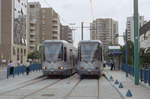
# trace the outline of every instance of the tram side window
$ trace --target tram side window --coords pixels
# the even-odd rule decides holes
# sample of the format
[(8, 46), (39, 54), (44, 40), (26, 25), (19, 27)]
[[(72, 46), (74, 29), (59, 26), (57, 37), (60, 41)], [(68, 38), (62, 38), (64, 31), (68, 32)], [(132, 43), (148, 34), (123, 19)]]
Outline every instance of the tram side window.
[(102, 62), (102, 47), (100, 47), (100, 59)]
[(42, 54), (43, 52), (42, 57), (43, 61), (45, 61), (45, 49), (46, 48), (42, 47)]
[(78, 60), (81, 61), (81, 51), (79, 46), (78, 51)]
[(64, 49), (64, 61), (67, 61), (67, 50), (65, 46)]
[(101, 60), (101, 49), (99, 45), (98, 46), (98, 51), (97, 56), (98, 60)]
[(70, 51), (70, 63), (73, 64), (73, 53), (71, 48)]

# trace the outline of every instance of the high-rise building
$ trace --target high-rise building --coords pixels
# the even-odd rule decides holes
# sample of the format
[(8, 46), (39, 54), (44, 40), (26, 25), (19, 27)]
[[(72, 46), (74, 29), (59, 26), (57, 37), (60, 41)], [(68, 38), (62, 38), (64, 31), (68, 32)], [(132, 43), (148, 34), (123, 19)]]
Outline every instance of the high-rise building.
[(61, 25), (61, 29), (60, 38), (61, 40), (65, 40), (69, 42), (69, 43), (73, 43), (72, 36), (72, 29), (68, 26)]
[(41, 8), (41, 6), (39, 2), (29, 2), (28, 5), (29, 25), (28, 24), (29, 28), (28, 43), (29, 44), (28, 47), (29, 51), (34, 51), (37, 47), (38, 44), (43, 42), (45, 40), (60, 40), (60, 24), (59, 15), (55, 12), (53, 8)]
[(55, 9), (49, 8), (41, 8), (40, 15), (41, 13), (41, 23), (40, 34), (41, 32), (40, 37), (41, 39), (40, 40), (41, 42), (45, 40), (60, 40), (60, 22), (59, 15), (53, 10)]
[(28, 16), (29, 20), (28, 24), (29, 28), (28, 39), (28, 48), (31, 53), (33, 51), (36, 50), (37, 46), (40, 42), (40, 35), (41, 21), (41, 13), (40, 15), (41, 6), (39, 2), (29, 2), (28, 5)]
[(15, 64), (16, 64), (18, 60), (19, 62), (20, 60), (21, 64), (25, 64), (27, 57), (27, 22), (27, 0), (0, 0), (0, 19), (1, 22), (0, 27), (0, 62), (1, 64), (2, 60), (5, 60), (7, 64), (11, 59), (14, 63)]
[[(127, 20), (126, 24), (126, 28), (128, 33), (128, 40), (132, 40), (130, 41), (134, 42), (134, 17), (128, 17)], [(144, 16), (139, 16), (139, 27), (142, 27), (144, 25), (145, 21), (144, 20)]]
[(106, 18), (104, 19), (97, 19), (93, 21), (90, 25), (90, 34), (91, 40), (101, 40), (103, 44), (105, 50), (106, 48), (107, 50), (108, 46), (113, 45), (117, 45), (118, 43), (118, 36), (117, 38), (118, 32), (118, 22), (110, 18)]

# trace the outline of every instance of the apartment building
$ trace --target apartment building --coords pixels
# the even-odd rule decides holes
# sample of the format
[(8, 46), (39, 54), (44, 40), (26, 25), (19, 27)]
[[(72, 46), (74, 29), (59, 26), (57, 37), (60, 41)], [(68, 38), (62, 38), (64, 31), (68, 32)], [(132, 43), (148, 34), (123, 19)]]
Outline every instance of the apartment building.
[(113, 45), (118, 45), (118, 36), (117, 38), (118, 32), (118, 22), (110, 18), (103, 18), (105, 19), (99, 18), (101, 19), (97, 19), (93, 21), (90, 25), (90, 36), (91, 40), (101, 40), (103, 44), (104, 48), (104, 49), (108, 49), (108, 46)]
[(27, 0), (0, 0), (0, 5), (1, 9), (0, 14), (0, 49), (0, 63), (4, 62), (6, 61), (6, 65), (11, 59), (14, 63), (15, 64), (17, 64), (17, 61), (19, 61), (22, 63), (20, 64), (25, 64), (27, 57), (27, 22)]
[(37, 49), (37, 46), (40, 42), (40, 35), (41, 21), (41, 13), (40, 15), (41, 6), (39, 2), (29, 2), (28, 5), (28, 18), (29, 18), (28, 22), (29, 20), (28, 25), (29, 29), (28, 38), (28, 46), (29, 52), (32, 52)]
[[(134, 17), (132, 16), (133, 17), (129, 17), (127, 18), (126, 27), (128, 34), (128, 40), (132, 40), (130, 41), (134, 42)], [(139, 16), (139, 28), (143, 26), (145, 22), (144, 20), (144, 16)]]
[(72, 30), (69, 26), (65, 25), (67, 26), (61, 25), (60, 39), (63, 40), (65, 40), (70, 43), (73, 43), (72, 34)]
[(41, 16), (41, 21), (40, 36), (40, 42), (44, 41), (45, 40), (60, 40), (60, 21), (59, 16), (55, 11), (54, 9), (50, 8), (41, 8), (40, 12)]

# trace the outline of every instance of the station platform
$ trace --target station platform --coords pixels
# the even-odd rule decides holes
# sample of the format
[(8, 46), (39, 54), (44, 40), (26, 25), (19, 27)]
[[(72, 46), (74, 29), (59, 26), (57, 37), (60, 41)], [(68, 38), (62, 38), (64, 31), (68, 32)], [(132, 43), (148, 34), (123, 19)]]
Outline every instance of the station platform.
[[(111, 72), (110, 67), (107, 66), (104, 70), (105, 71), (103, 71), (106, 76), (110, 81), (115, 88), (117, 89), (120, 94), (122, 94), (123, 98), (126, 99), (150, 99), (150, 86), (147, 85), (149, 84), (143, 84), (145, 83), (141, 82), (140, 83), (137, 87), (134, 83), (134, 79), (133, 76), (129, 75), (127, 78), (125, 72), (121, 71), (112, 71)], [(129, 90), (130, 90), (132, 94), (132, 96), (131, 97), (127, 97), (126, 95), (128, 91)], [(124, 88), (119, 88), (119, 84), (122, 83), (123, 87)], [(117, 86), (115, 83), (116, 80), (120, 81), (119, 82), (119, 83)], [(111, 75), (113, 79), (111, 81)]]

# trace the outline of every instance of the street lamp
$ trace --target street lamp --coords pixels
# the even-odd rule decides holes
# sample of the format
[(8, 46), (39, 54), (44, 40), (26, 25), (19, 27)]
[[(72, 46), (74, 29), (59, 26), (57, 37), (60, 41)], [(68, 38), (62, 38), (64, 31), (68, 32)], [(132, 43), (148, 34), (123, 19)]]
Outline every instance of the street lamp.
[(135, 76), (135, 85), (138, 85), (139, 83), (139, 26), (138, 17), (139, 19), (138, 10), (138, 0), (134, 0), (134, 62)]

